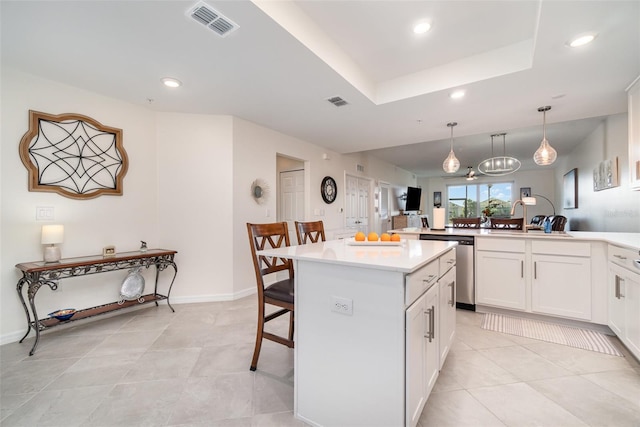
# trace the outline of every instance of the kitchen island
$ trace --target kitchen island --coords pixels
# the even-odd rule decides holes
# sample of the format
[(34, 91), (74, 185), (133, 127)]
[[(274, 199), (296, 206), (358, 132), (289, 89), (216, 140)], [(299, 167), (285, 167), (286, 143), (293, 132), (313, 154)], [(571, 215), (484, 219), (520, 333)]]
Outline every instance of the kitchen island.
[(295, 272), (295, 349), (294, 412), (297, 417), (311, 425), (332, 426), (415, 426), (455, 334), (455, 242), (431, 242), (415, 240), (404, 240), (398, 244), (373, 245), (344, 239), (298, 246), (260, 251), (260, 255), (275, 256), (293, 259)]

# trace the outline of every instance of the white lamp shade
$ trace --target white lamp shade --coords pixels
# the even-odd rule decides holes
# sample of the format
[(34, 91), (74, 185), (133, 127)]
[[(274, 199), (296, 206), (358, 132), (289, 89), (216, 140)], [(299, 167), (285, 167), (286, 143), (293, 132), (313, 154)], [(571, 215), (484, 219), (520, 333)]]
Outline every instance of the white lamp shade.
[(42, 225), (41, 244), (56, 244), (64, 242), (64, 225)]
[(524, 197), (523, 196), (522, 201), (525, 205), (536, 205), (537, 202), (535, 197)]

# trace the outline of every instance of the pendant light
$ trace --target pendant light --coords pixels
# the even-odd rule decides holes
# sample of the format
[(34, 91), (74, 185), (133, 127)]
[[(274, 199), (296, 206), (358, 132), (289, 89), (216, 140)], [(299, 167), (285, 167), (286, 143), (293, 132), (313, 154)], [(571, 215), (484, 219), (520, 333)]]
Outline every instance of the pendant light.
[[(506, 133), (500, 133), (491, 135), (491, 141), (492, 157), (481, 162), (478, 166), (478, 171), (486, 175), (495, 176), (501, 176), (516, 172), (521, 167), (521, 163), (518, 159), (506, 155)], [(500, 137), (501, 135), (503, 139), (503, 156), (494, 156), (493, 146), (494, 142), (494, 137)]]
[(538, 112), (543, 112), (543, 139), (540, 146), (534, 154), (533, 158), (536, 164), (541, 166), (550, 165), (556, 160), (557, 154), (556, 150), (551, 147), (546, 137), (546, 112), (550, 110), (552, 106), (547, 106), (538, 108)]
[(451, 122), (446, 125), (451, 128), (450, 151), (448, 157), (444, 160), (443, 164), (443, 168), (446, 173), (453, 173), (457, 172), (460, 166), (460, 162), (456, 157), (453, 150), (453, 127), (457, 126), (457, 122)]

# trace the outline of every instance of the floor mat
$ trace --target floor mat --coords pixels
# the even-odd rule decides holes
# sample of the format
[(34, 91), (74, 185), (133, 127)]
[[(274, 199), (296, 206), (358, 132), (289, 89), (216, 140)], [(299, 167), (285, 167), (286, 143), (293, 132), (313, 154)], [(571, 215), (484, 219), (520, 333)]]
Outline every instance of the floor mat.
[(483, 329), (550, 342), (617, 356), (623, 356), (610, 341), (606, 335), (595, 331), (534, 320), (508, 316), (491, 313), (485, 313), (482, 325)]

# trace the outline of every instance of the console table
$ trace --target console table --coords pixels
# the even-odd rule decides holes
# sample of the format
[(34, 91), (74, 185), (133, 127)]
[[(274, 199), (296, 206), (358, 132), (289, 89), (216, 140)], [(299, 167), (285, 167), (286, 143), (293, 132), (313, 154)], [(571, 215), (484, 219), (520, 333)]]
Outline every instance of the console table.
[[(154, 302), (158, 306), (158, 301), (166, 299), (170, 309), (175, 312), (169, 301), (169, 297), (177, 272), (177, 267), (174, 261), (174, 257), (177, 251), (160, 249), (150, 249), (145, 252), (136, 251), (119, 253), (113, 256), (91, 256), (63, 259), (58, 262), (50, 263), (40, 261), (16, 264), (16, 268), (22, 271), (23, 277), (17, 282), (17, 291), (27, 318), (27, 331), (20, 343), (27, 337), (32, 329), (36, 332), (35, 342), (29, 354), (33, 355), (37, 347), (40, 336), (40, 331), (56, 326), (137, 305)], [(140, 267), (148, 268), (152, 265), (156, 267), (156, 271), (154, 293), (143, 295), (137, 300), (131, 300), (109, 303), (76, 311), (71, 319), (62, 321), (52, 317), (39, 319), (35, 304), (35, 297), (40, 287), (47, 286), (52, 290), (57, 290), (60, 280), (68, 278)], [(159, 273), (170, 266), (174, 269), (174, 274), (167, 291), (166, 295), (158, 294), (158, 283)], [(27, 306), (23, 293), (23, 288), (27, 284), (27, 297), (31, 312)]]

